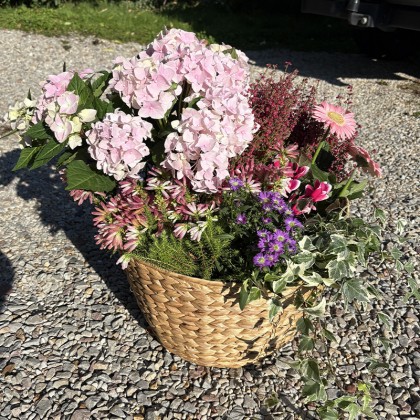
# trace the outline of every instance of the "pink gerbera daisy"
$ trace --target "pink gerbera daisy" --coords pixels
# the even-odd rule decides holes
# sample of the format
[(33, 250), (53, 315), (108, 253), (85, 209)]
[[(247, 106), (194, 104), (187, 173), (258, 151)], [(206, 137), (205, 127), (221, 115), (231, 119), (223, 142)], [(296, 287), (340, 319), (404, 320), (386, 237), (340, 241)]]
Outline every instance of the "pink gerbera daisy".
[(333, 135), (334, 134), (339, 138), (343, 140), (351, 138), (355, 134), (356, 128), (356, 124), (353, 113), (349, 112), (338, 106), (330, 104), (324, 101), (321, 104), (314, 107), (313, 115), (314, 119), (325, 124)]

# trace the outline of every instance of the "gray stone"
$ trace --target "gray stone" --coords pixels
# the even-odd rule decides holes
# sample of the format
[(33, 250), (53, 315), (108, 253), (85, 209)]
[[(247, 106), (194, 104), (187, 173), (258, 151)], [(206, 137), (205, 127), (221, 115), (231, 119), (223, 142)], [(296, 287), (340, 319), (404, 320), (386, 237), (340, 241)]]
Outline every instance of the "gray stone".
[(47, 418), (47, 415), (49, 411), (50, 411), (52, 407), (52, 403), (48, 397), (44, 397), (37, 403), (36, 407), (36, 411), (40, 416), (42, 418)]
[(78, 409), (74, 411), (70, 419), (71, 420), (87, 420), (91, 419), (91, 414), (89, 410), (83, 409)]

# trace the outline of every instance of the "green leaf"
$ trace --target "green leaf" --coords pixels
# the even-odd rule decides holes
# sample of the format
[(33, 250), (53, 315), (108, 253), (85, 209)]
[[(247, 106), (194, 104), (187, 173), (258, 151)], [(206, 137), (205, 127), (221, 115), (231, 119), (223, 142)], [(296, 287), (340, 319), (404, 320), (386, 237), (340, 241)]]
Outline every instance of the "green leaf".
[(114, 179), (92, 168), (83, 161), (79, 160), (73, 160), (67, 167), (67, 180), (68, 184), (66, 190), (80, 189), (97, 192), (107, 192), (111, 191), (115, 188), (116, 184)]
[(352, 279), (343, 283), (342, 288), (342, 292), (344, 296), (348, 302), (352, 302), (354, 300), (361, 302), (368, 302), (370, 301), (367, 290), (360, 280), (356, 279)]
[(80, 77), (76, 72), (68, 85), (67, 90), (73, 92), (79, 96), (79, 102), (77, 112), (79, 112), (84, 109), (88, 108), (92, 108), (92, 103), (94, 98), (91, 89), (87, 85)]
[(333, 234), (330, 236), (331, 242), (328, 249), (328, 251), (337, 254), (347, 251), (347, 248), (348, 244), (346, 239), (344, 236), (336, 234)]
[(382, 225), (385, 225), (386, 223), (386, 215), (384, 211), (382, 209), (376, 208), (374, 212), (374, 217), (380, 221)]
[(96, 98), (99, 98), (107, 88), (109, 80), (112, 78), (112, 73), (105, 71), (101, 71), (102, 75), (92, 82), (92, 86), (93, 94)]
[(247, 304), (248, 303), (261, 298), (261, 291), (260, 289), (256, 287), (252, 287), (249, 293), (248, 300)]
[(12, 170), (15, 171), (26, 167), (30, 165), (38, 152), (41, 148), (41, 146), (37, 147), (31, 147), (25, 148), (21, 150), (20, 155), (18, 161)]
[(248, 293), (246, 284), (241, 285), (241, 289), (239, 295), (239, 305), (241, 310), (243, 310), (248, 302), (248, 299), (249, 293)]
[(304, 236), (299, 242), (299, 246), (302, 251), (312, 251), (316, 249), (311, 240), (308, 236)]
[(339, 418), (339, 416), (338, 411), (331, 407), (323, 407), (318, 410), (318, 414), (319, 414), (321, 420), (338, 420)]
[(358, 404), (354, 403), (350, 403), (346, 408), (345, 411), (349, 413), (348, 420), (354, 420), (358, 418), (358, 417), (361, 413), (361, 408)]
[(411, 297), (415, 297), (419, 302), (420, 300), (420, 288), (416, 280), (412, 278), (408, 278), (407, 281), (411, 289), (411, 291), (406, 294), (404, 298), (404, 301), (407, 302)]
[(364, 195), (363, 194), (364, 189), (366, 188), (367, 182), (366, 180), (365, 180), (361, 182), (353, 181), (349, 187), (345, 195), (349, 200), (359, 198)]
[(324, 385), (315, 381), (307, 381), (304, 386), (302, 390), (302, 395), (307, 398), (306, 399), (307, 402), (314, 401), (323, 401), (327, 399), (327, 395), (326, 394)]
[(334, 280), (337, 281), (341, 280), (342, 278), (349, 277), (350, 273), (349, 267), (347, 261), (343, 260), (337, 261), (339, 260), (332, 260), (327, 264), (326, 268), (328, 269), (329, 277)]
[(389, 364), (385, 362), (379, 361), (375, 359), (370, 359), (369, 363), (368, 368), (369, 371), (373, 371), (380, 368), (387, 369), (389, 368)]
[(282, 312), (283, 308), (280, 302), (276, 299), (270, 299), (269, 302), (269, 321), (271, 322), (280, 310), (281, 310)]
[(51, 139), (48, 143), (41, 147), (41, 149), (38, 154), (37, 154), (31, 167), (31, 169), (35, 169), (40, 167), (48, 162), (53, 158), (59, 154), (66, 148), (67, 142), (59, 143), (55, 140)]
[(310, 319), (306, 317), (301, 317), (297, 322), (297, 331), (301, 332), (304, 335), (309, 335), (309, 332), (314, 330), (314, 326)]
[(312, 338), (305, 335), (302, 335), (299, 342), (299, 348), (298, 346), (299, 352), (307, 351), (310, 351), (314, 349), (314, 341)]
[(407, 262), (404, 266), (404, 270), (409, 274), (412, 274), (414, 271), (414, 266), (413, 261), (411, 261)]
[(41, 140), (45, 140), (53, 138), (51, 134), (47, 131), (46, 127), (44, 126), (42, 122), (39, 122), (28, 129), (25, 134), (31, 138)]
[(402, 257), (403, 253), (402, 254), (401, 250), (396, 247), (394, 247), (390, 250), (390, 254), (395, 260), (399, 260)]
[(337, 340), (335, 336), (334, 336), (332, 332), (331, 332), (325, 328), (324, 329), (323, 327), (322, 332), (325, 338), (332, 342), (337, 342)]
[(325, 298), (323, 297), (320, 303), (317, 305), (310, 308), (305, 308), (304, 311), (312, 315), (317, 317), (321, 317), (325, 314), (326, 302)]
[(298, 264), (303, 266), (306, 269), (312, 266), (315, 262), (314, 255), (312, 252), (308, 251), (303, 251), (295, 256), (293, 259), (294, 262)]
[(328, 181), (329, 173), (327, 172), (322, 171), (316, 164), (311, 164), (311, 169), (313, 177), (321, 182)]
[(320, 374), (318, 363), (313, 359), (306, 359), (301, 362), (301, 371), (304, 377), (310, 380), (312, 380), (316, 382), (321, 383), (321, 379)]
[(270, 398), (269, 396), (265, 401), (265, 405), (266, 407), (271, 408), (275, 406), (279, 403), (279, 400), (276, 394), (272, 394)]
[(59, 167), (68, 163), (72, 160), (74, 160), (71, 158), (75, 158), (77, 155), (78, 154), (73, 151), (65, 151), (65, 152), (61, 154), (56, 163), (56, 166)]
[(287, 284), (286, 280), (282, 278), (282, 279), (274, 281), (272, 285), (274, 293), (279, 294), (281, 294), (285, 289)]
[[(309, 286), (315, 286), (315, 287), (321, 284), (326, 280), (328, 281), (327, 279), (323, 279), (317, 272), (313, 272), (309, 275), (300, 275), (299, 277)], [(330, 283), (333, 284), (334, 282)]]
[(112, 103), (104, 101), (96, 97), (92, 100), (92, 104), (93, 108), (97, 110), (96, 119), (101, 120), (102, 120), (107, 113), (112, 113), (114, 110)]

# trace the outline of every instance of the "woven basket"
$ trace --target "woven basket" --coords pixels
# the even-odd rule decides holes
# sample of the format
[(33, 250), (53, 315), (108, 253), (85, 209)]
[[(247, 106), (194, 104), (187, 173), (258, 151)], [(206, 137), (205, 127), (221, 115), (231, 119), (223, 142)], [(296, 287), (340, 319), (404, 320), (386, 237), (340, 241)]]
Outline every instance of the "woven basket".
[[(132, 260), (126, 270), (129, 283), (140, 308), (161, 344), (170, 352), (198, 365), (207, 366), (237, 368), (257, 361), (293, 339), (296, 331), (296, 322), (303, 314), (292, 305), (297, 289), (296, 287), (286, 289), (282, 303), (284, 311), (276, 316), (273, 322), (269, 322), (267, 301), (258, 300), (250, 303), (241, 311), (238, 302), (239, 285), (232, 286), (218, 281), (211, 281), (185, 276), (157, 268), (138, 260)], [(305, 297), (312, 293), (310, 289), (300, 290)]]

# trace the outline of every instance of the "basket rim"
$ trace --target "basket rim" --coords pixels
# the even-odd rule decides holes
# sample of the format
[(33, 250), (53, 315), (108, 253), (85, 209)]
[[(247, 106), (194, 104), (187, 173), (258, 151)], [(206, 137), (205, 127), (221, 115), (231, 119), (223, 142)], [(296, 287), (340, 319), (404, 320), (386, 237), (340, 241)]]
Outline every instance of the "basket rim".
[[(240, 285), (240, 282), (224, 282), (220, 280), (209, 280), (196, 277), (193, 277), (167, 270), (151, 263), (146, 262), (136, 255), (128, 264), (132, 264), (133, 260), (138, 263), (154, 269), (158, 270), (164, 274), (169, 275), (175, 275), (181, 278), (186, 281), (209, 287), (211, 284), (215, 287), (226, 287), (226, 285)], [(302, 287), (306, 287), (301, 284), (295, 285), (287, 285), (283, 292), (283, 297), (288, 297), (284, 293), (286, 291), (293, 292)]]

